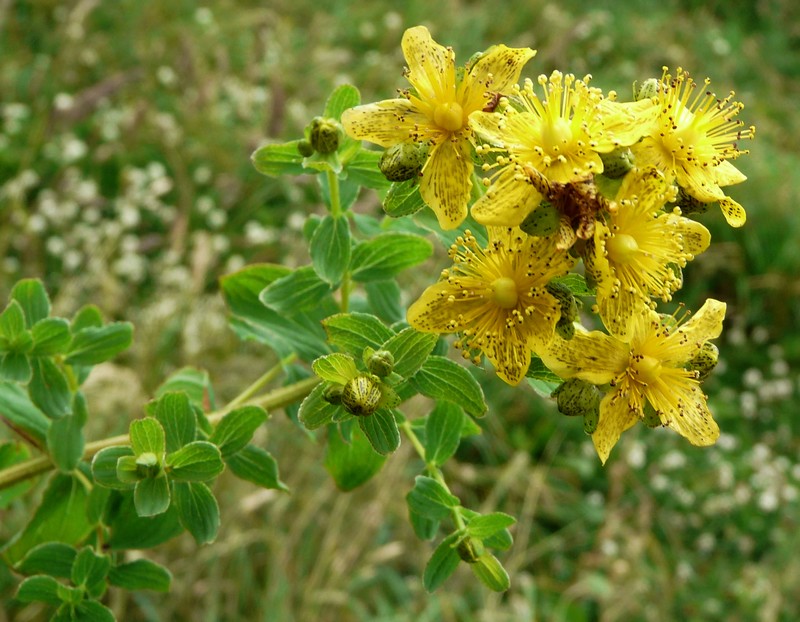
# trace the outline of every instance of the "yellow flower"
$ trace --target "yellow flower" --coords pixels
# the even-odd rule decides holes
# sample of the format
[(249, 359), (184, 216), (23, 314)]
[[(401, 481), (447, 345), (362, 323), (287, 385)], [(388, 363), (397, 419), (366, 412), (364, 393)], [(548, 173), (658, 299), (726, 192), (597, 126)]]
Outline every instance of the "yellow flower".
[(656, 312), (633, 316), (630, 342), (596, 331), (579, 331), (569, 342), (555, 338), (546, 352), (541, 355), (546, 365), (562, 378), (579, 378), (598, 385), (610, 384), (610, 389), (601, 402), (598, 426), (592, 437), (597, 452), (603, 464), (623, 432), (644, 418), (645, 406), (649, 404), (662, 424), (676, 431), (697, 446), (713, 445), (719, 435), (719, 429), (710, 412), (695, 371), (683, 367), (700, 352), (706, 342), (720, 335), (726, 307), (724, 303), (709, 299), (689, 321), (672, 328), (665, 326)]
[(703, 225), (674, 213), (664, 213), (661, 209), (669, 199), (667, 194), (668, 188), (664, 175), (652, 168), (635, 170), (626, 176), (616, 197), (616, 207), (608, 217), (607, 222), (597, 221), (592, 242), (586, 245), (585, 265), (597, 284), (597, 302), (599, 313), (607, 329), (621, 339), (627, 339), (634, 324), (631, 320), (634, 315), (647, 312), (653, 305), (650, 297), (657, 297), (667, 302), (682, 283), (680, 268), (708, 247), (711, 235)]
[(465, 219), (471, 191), (473, 166), (471, 157), (473, 136), (467, 122), (470, 114), (486, 107), (493, 92), (505, 91), (518, 80), (522, 67), (536, 52), (528, 48), (511, 48), (501, 45), (491, 47), (467, 68), (462, 79), (458, 80), (453, 49), (438, 45), (425, 27), (419, 26), (405, 31), (402, 41), (402, 49), (408, 65), (406, 76), (414, 90), (403, 93), (403, 97), (356, 107), (345, 112), (342, 117), (343, 126), (350, 136), (388, 147), (408, 141), (430, 145), (429, 155), (421, 171), (420, 192), (423, 199), (434, 211), (442, 229), (454, 229)]
[(540, 100), (530, 80), (526, 80), (523, 88), (516, 88), (501, 112), (476, 112), (470, 118), (470, 124), (478, 135), (490, 143), (479, 152), (503, 150), (509, 155), (499, 157), (496, 163), (485, 168), (500, 167), (486, 193), (472, 208), (473, 217), (482, 224), (500, 226), (518, 226), (541, 201), (543, 192), (540, 184), (532, 184), (530, 175), (525, 172), (525, 166), (534, 169), (546, 180), (558, 185), (584, 181), (604, 170), (599, 153), (608, 153), (621, 146), (628, 146), (640, 139), (656, 113), (652, 100), (628, 103), (618, 103), (603, 96), (600, 89), (589, 86), (590, 75), (581, 80), (554, 70), (549, 78), (543, 75), (538, 80), (545, 94), (545, 100)]
[(445, 334), (460, 333), (460, 341), (456, 343), (466, 357), (480, 363), (480, 352), (489, 359), (502, 379), (512, 385), (518, 384), (525, 375), (530, 364), (531, 352), (543, 350), (551, 340), (561, 313), (560, 302), (546, 290), (547, 283), (554, 277), (567, 273), (576, 261), (565, 252), (556, 250), (553, 239), (530, 237), (518, 230), (506, 228), (489, 228), (490, 241), (487, 248), (481, 248), (472, 234), (467, 230), (449, 250), (454, 263), (453, 269), (443, 271), (440, 282), (426, 289), (421, 296), (407, 311), (408, 323), (419, 331)]
[[(659, 112), (657, 120), (648, 136), (632, 147), (637, 166), (654, 166), (666, 174), (669, 182), (676, 181), (691, 196), (703, 202), (718, 201), (729, 224), (735, 227), (741, 227), (746, 221), (746, 212), (740, 204), (726, 196), (720, 187), (742, 182), (747, 178), (728, 161), (748, 152), (739, 150), (738, 140), (754, 137), (755, 127), (741, 129), (744, 122), (734, 119), (743, 108), (743, 104), (732, 101), (734, 93), (721, 100), (704, 88), (693, 94), (697, 85), (684, 70), (678, 67), (675, 78), (668, 74), (666, 66), (656, 96)], [(707, 78), (704, 87), (711, 83)]]

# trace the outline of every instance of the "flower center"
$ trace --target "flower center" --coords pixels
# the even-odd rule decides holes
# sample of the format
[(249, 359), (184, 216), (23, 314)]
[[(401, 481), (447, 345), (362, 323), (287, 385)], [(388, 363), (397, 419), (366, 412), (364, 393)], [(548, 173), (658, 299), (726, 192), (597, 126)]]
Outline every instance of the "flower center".
[(455, 102), (437, 104), (434, 111), (434, 121), (436, 125), (448, 131), (453, 132), (460, 130), (463, 126), (463, 112), (461, 106)]
[(542, 138), (545, 149), (555, 156), (562, 153), (564, 147), (570, 143), (573, 138), (573, 134), (570, 122), (566, 119), (562, 117), (557, 117), (544, 124)]
[(635, 256), (640, 248), (634, 237), (628, 234), (618, 234), (611, 237), (606, 243), (606, 248), (610, 259), (617, 263), (629, 263)]
[(518, 299), (517, 287), (515, 281), (509, 277), (502, 277), (492, 281), (492, 299), (498, 306), (504, 309), (511, 309), (516, 307)]
[(686, 118), (677, 122), (677, 128), (671, 131), (666, 132), (662, 139), (663, 148), (669, 157), (681, 160), (689, 159), (694, 151), (699, 147), (701, 143), (705, 138), (704, 132), (699, 131), (693, 122), (694, 116), (690, 111), (683, 111)]
[(656, 382), (660, 376), (662, 367), (661, 362), (657, 359), (648, 355), (641, 355), (634, 360), (632, 365), (637, 377), (638, 381), (646, 385)]

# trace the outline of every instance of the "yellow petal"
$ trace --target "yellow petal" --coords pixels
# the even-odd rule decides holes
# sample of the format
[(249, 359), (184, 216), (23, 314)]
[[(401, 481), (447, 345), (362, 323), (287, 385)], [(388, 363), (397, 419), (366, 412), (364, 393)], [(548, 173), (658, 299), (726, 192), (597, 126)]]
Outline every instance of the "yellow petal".
[(501, 339), (500, 341), (492, 344), (484, 349), (484, 353), (492, 364), (498, 376), (510, 385), (515, 387), (524, 378), (530, 364), (531, 354), (530, 345), (525, 341), (514, 339)]
[(745, 175), (731, 163), (727, 160), (724, 160), (713, 169), (713, 173), (717, 180), (718, 185), (723, 186), (732, 185), (740, 183), (747, 179)]
[(460, 98), (466, 105), (467, 110), (480, 110), (485, 104), (487, 91), (504, 93), (509, 90), (512, 85), (518, 81), (524, 64), (535, 55), (536, 51), (529, 48), (509, 48), (504, 45), (495, 45), (488, 49), (470, 69), (461, 86), (462, 94)]
[(698, 311), (684, 324), (668, 337), (665, 343), (665, 351), (663, 358), (670, 361), (676, 365), (682, 365), (693, 358), (700, 350), (705, 342), (716, 338), (721, 334), (723, 322), (726, 311), (726, 304), (714, 299), (708, 299)]
[(604, 465), (612, 449), (616, 444), (622, 433), (634, 425), (640, 419), (641, 405), (635, 400), (630, 400), (636, 395), (623, 393), (621, 386), (603, 397), (600, 406), (600, 414), (597, 428), (591, 436), (600, 460)]
[(501, 173), (488, 190), (472, 207), (472, 215), (477, 222), (489, 226), (515, 227), (521, 224), (530, 212), (538, 206), (542, 199), (542, 195), (526, 180), (518, 178), (519, 175), (512, 166)]
[(676, 171), (676, 176), (679, 185), (685, 188), (690, 195), (703, 202), (711, 202), (723, 199), (725, 196), (722, 190), (720, 189), (712, 172), (701, 166), (694, 166), (689, 169), (680, 169)]
[(719, 437), (720, 431), (708, 408), (705, 397), (697, 381), (681, 374), (687, 373), (683, 370), (674, 370), (674, 374), (667, 375), (657, 388), (648, 387), (646, 395), (651, 404), (660, 414), (664, 425), (676, 431), (695, 446), (706, 446), (714, 444)]
[(422, 26), (407, 29), (403, 36), (401, 46), (409, 68), (408, 80), (416, 89), (421, 99), (430, 101), (449, 102), (455, 101), (455, 56), (453, 50), (436, 43), (432, 38), (428, 29)]
[(472, 130), (484, 140), (495, 146), (506, 148), (505, 141), (508, 133), (501, 128), (502, 122), (506, 118), (503, 114), (495, 112), (486, 112), (478, 111), (470, 113), (469, 120), (469, 124)]
[(413, 105), (408, 99), (393, 99), (355, 107), (347, 110), (342, 114), (342, 124), (347, 134), (356, 139), (369, 141), (384, 147), (388, 147), (417, 136), (420, 132), (420, 126), (430, 125), (429, 120), (422, 114), (415, 110)]
[(579, 330), (572, 339), (566, 340), (556, 337), (540, 355), (546, 366), (559, 376), (566, 379), (576, 377), (598, 385), (609, 383), (627, 368), (630, 351), (628, 345), (619, 340), (598, 331), (587, 332)]
[(601, 102), (602, 120), (602, 127), (603, 131), (599, 136), (594, 150), (602, 153), (611, 151), (617, 147), (634, 145), (642, 136), (649, 135), (651, 127), (657, 117), (658, 107), (653, 101), (648, 99), (636, 102), (620, 103), (605, 99)]
[(683, 251), (690, 253), (695, 256), (705, 251), (709, 246), (711, 239), (711, 235), (707, 228), (700, 223), (671, 213), (666, 221), (680, 233), (683, 241)]
[(469, 154), (465, 152), (469, 147), (466, 141), (447, 140), (433, 147), (428, 160), (421, 172), (420, 193), (424, 201), (436, 214), (440, 227), (445, 230), (453, 229), (460, 225), (467, 216), (467, 208), (472, 186), (471, 178), (473, 166)]
[(743, 226), (746, 221), (746, 213), (743, 207), (737, 202), (726, 196), (718, 201), (728, 224), (737, 228)]
[(407, 309), (407, 320), (410, 325), (421, 332), (429, 332), (443, 334), (452, 333), (458, 331), (458, 326), (453, 326), (451, 322), (458, 314), (467, 311), (471, 304), (456, 297), (460, 294), (460, 288), (454, 286), (445, 281), (441, 281), (428, 287), (417, 300)]

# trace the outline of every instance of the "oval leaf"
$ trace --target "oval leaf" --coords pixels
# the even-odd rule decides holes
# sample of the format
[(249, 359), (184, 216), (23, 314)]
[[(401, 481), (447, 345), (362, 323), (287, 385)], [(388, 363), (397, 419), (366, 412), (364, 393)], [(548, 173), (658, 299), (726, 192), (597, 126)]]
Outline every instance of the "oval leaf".
[(451, 402), (439, 401), (426, 420), (425, 435), (425, 458), (427, 462), (440, 466), (454, 454), (459, 445), (463, 428), (464, 414), (460, 406)]
[(74, 334), (68, 350), (65, 362), (70, 365), (95, 365), (111, 359), (121, 352), (127, 349), (132, 344), (133, 326), (127, 322), (114, 322), (101, 327), (87, 327)]
[(385, 326), (378, 318), (372, 315), (363, 313), (340, 313), (323, 320), (323, 324), (331, 344), (337, 346), (360, 359), (366, 347), (371, 347), (376, 350), (394, 335), (393, 331)]
[(197, 420), (187, 394), (183, 392), (169, 392), (164, 394), (154, 402), (148, 404), (148, 413), (155, 417), (164, 429), (167, 452), (173, 452), (195, 440)]
[(484, 540), (506, 529), (515, 523), (516, 519), (512, 516), (501, 512), (495, 512), (485, 515), (480, 515), (475, 517), (470, 520), (467, 526), (467, 531), (472, 536)]
[(399, 447), (400, 441), (400, 436), (396, 421), (393, 413), (390, 409), (381, 408), (371, 415), (358, 418), (359, 426), (372, 446), (375, 451), (382, 455), (386, 455), (393, 452)]
[(248, 444), (245, 448), (226, 459), (226, 464), (237, 477), (255, 484), (266, 489), (273, 489), (288, 491), (288, 487), (279, 479), (278, 467), (277, 463), (270, 453), (259, 447)]
[(410, 327), (405, 329), (385, 342), (380, 348), (391, 352), (394, 358), (393, 371), (405, 379), (412, 376), (419, 370), (434, 348), (438, 340), (438, 335), (430, 333), (422, 333)]
[(415, 487), (405, 496), (410, 510), (424, 517), (435, 520), (441, 520), (449, 516), (452, 508), (457, 507), (460, 503), (459, 499), (447, 491), (445, 487), (437, 481), (429, 477), (420, 475), (415, 478)]
[(335, 218), (330, 215), (326, 215), (315, 229), (310, 242), (309, 250), (314, 270), (319, 277), (331, 285), (336, 285), (341, 282), (344, 274), (349, 266), (351, 254), (351, 239), (349, 225), (347, 219), (343, 217)]
[(48, 542), (37, 546), (31, 549), (24, 558), (14, 569), (23, 575), (46, 574), (55, 577), (70, 578), (74, 561), (78, 551), (73, 547), (60, 542)]
[(170, 491), (168, 479), (163, 475), (159, 477), (142, 479), (136, 483), (134, 491), (134, 501), (137, 514), (141, 517), (148, 517), (158, 515), (166, 512), (170, 505)]
[(154, 418), (150, 417), (145, 418), (132, 421), (129, 428), (129, 435), (134, 455), (138, 457), (140, 455), (147, 452), (155, 454), (159, 456), (163, 455), (166, 449), (165, 434), (164, 430), (160, 422)]
[(410, 381), (417, 391), (436, 400), (442, 400), (451, 401), (458, 404), (468, 413), (474, 416), (483, 416), (487, 409), (483, 392), (480, 386), (473, 376), (461, 365), (444, 357), (434, 355), (429, 357), (420, 370)]
[(432, 244), (427, 240), (417, 235), (404, 233), (386, 233), (377, 236), (356, 246), (351, 259), (352, 278), (357, 281), (385, 280), (393, 277), (403, 270), (418, 264), (429, 258), (433, 249)]
[(30, 328), (39, 321), (49, 316), (51, 308), (49, 297), (43, 284), (39, 279), (24, 279), (17, 282), (13, 288), (11, 294), (11, 298), (20, 304), (24, 313), (26, 327)]
[(414, 214), (420, 210), (426, 205), (421, 196), (417, 180), (414, 179), (403, 182), (392, 184), (383, 202), (383, 208), (386, 214), (393, 218), (398, 218)]
[(310, 309), (318, 305), (320, 300), (331, 291), (331, 286), (320, 278), (311, 266), (306, 266), (298, 269), (286, 276), (276, 280), (265, 288), (259, 295), (259, 300), (266, 306), (279, 313), (287, 313), (292, 314)]
[(33, 348), (30, 353), (33, 356), (49, 356), (64, 353), (70, 341), (71, 336), (68, 322), (61, 318), (46, 318), (36, 323), (31, 329), (31, 333), (33, 340)]
[(307, 397), (302, 402), (298, 413), (298, 417), (301, 423), (309, 430), (313, 430), (328, 424), (332, 422), (335, 415), (341, 408), (326, 401), (323, 396), (326, 388), (324, 382), (315, 387)]
[(108, 576), (110, 584), (130, 591), (137, 590), (149, 590), (161, 592), (169, 592), (172, 576), (169, 570), (152, 561), (145, 559), (139, 559), (132, 562), (121, 564), (112, 568)]
[(334, 353), (316, 359), (312, 364), (312, 369), (317, 376), (326, 381), (338, 384), (345, 384), (358, 374), (354, 359), (349, 355), (341, 353)]
[(267, 419), (267, 413), (263, 408), (252, 406), (246, 406), (234, 410), (226, 414), (217, 425), (209, 440), (219, 448), (222, 458), (226, 460), (244, 448), (250, 441), (255, 432)]
[(202, 483), (176, 483), (174, 489), (176, 505), (180, 522), (192, 535), (198, 545), (214, 542), (220, 525), (219, 507), (216, 499), (208, 487)]
[(298, 150), (299, 139), (291, 142), (280, 144), (270, 144), (259, 147), (251, 156), (251, 160), (256, 170), (265, 175), (276, 176), (287, 174), (296, 175), (306, 172), (302, 165), (303, 157)]
[(72, 394), (67, 378), (59, 365), (49, 358), (40, 358), (32, 360), (32, 377), (28, 388), (31, 399), (42, 411), (46, 415), (52, 419), (56, 419), (71, 413)]
[(117, 475), (117, 465), (120, 458), (125, 457), (134, 457), (132, 448), (127, 446), (116, 446), (102, 449), (95, 455), (92, 461), (92, 473), (95, 483), (103, 487), (121, 490), (132, 490), (135, 484), (120, 481)]
[(335, 426), (330, 426), (328, 436), (328, 442), (324, 465), (333, 478), (338, 488), (344, 491), (350, 491), (365, 483), (379, 471), (385, 462), (385, 457), (377, 453), (362, 431), (358, 428), (353, 428), (349, 443), (344, 440)]
[(216, 445), (206, 441), (195, 441), (167, 456), (167, 464), (170, 468), (169, 473), (172, 480), (178, 482), (203, 482), (211, 480), (220, 474), (224, 468), (220, 452)]
[(42, 602), (47, 604), (56, 606), (61, 604), (61, 599), (58, 594), (58, 586), (60, 585), (52, 576), (37, 575), (26, 579), (21, 583), (17, 591), (15, 598), (21, 602), (29, 603), (32, 602)]
[(423, 584), (426, 591), (431, 592), (435, 591), (439, 587), (451, 576), (458, 566), (461, 560), (455, 548), (455, 544), (460, 534), (455, 533), (449, 535), (438, 545), (429, 561), (426, 565), (423, 576)]

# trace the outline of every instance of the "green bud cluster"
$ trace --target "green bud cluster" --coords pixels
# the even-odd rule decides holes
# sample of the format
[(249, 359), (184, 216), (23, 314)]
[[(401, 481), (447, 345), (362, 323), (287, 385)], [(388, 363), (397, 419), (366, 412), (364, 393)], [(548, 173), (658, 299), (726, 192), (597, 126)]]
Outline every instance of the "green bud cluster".
[(479, 539), (470, 536), (466, 536), (459, 541), (456, 546), (456, 550), (461, 560), (469, 564), (477, 563), (485, 553), (485, 548), (483, 542)]
[(564, 382), (556, 389), (550, 395), (556, 399), (558, 411), (567, 416), (584, 416), (588, 411), (598, 408), (602, 395), (596, 386), (583, 380), (572, 378)]
[(603, 153), (599, 154), (603, 165), (603, 175), (612, 179), (620, 179), (633, 169), (633, 155), (631, 151), (628, 147), (623, 147), (615, 150), (609, 153)]
[[(309, 145), (313, 151), (317, 152), (323, 155), (334, 153), (339, 147), (344, 136), (343, 130), (339, 122), (334, 119), (321, 117), (315, 117), (308, 126), (307, 131)], [(298, 145), (301, 155), (305, 155), (301, 149), (301, 145), (307, 151), (308, 147), (302, 144), (304, 140)]]
[(387, 350), (379, 350), (372, 353), (367, 360), (367, 366), (370, 372), (380, 378), (385, 378), (392, 373), (394, 365), (394, 358), (391, 352)]
[(342, 389), (341, 398), (341, 405), (350, 413), (356, 416), (368, 416), (374, 414), (378, 409), (382, 400), (382, 393), (380, 384), (368, 375), (358, 375), (346, 383)]

